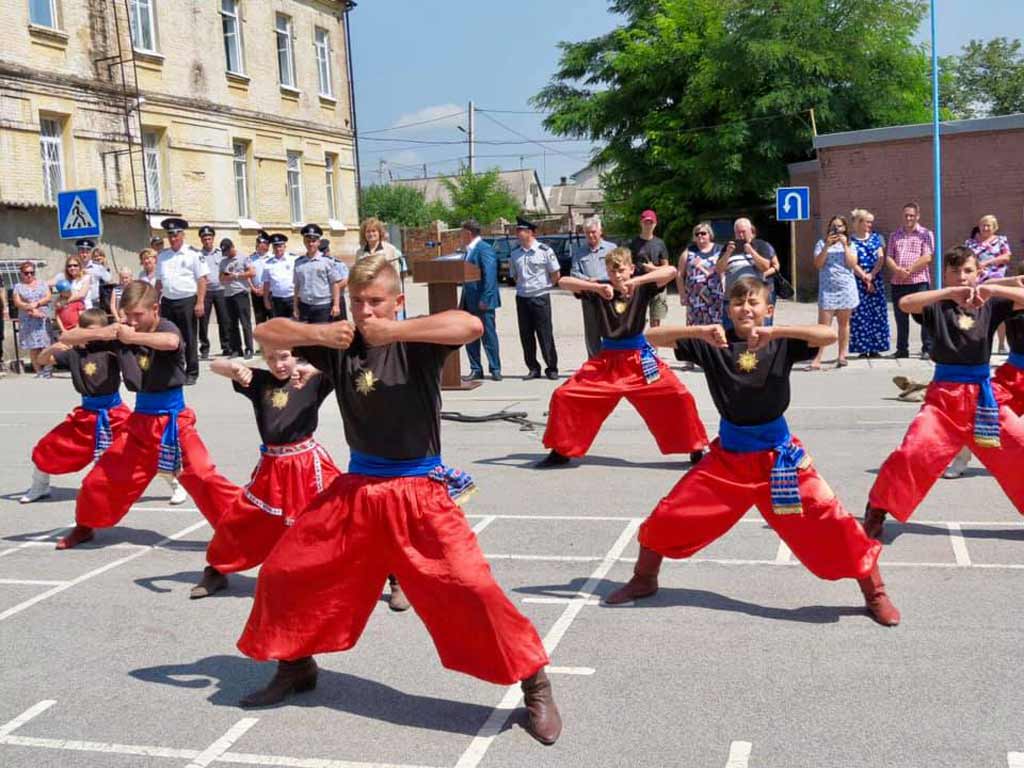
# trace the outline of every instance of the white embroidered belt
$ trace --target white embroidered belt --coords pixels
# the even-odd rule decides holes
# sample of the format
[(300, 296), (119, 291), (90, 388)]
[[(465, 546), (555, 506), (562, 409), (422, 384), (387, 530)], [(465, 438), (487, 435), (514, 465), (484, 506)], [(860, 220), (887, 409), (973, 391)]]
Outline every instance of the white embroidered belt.
[[(287, 456), (293, 456), (308, 452), (313, 452), (313, 458), (316, 492), (320, 493), (324, 487), (321, 457), (327, 453), (314, 438), (310, 438), (296, 443), (280, 445), (262, 445), (260, 459), (253, 476), (254, 480), (258, 475), (263, 461), (265, 457), (275, 458)], [(284, 516), (283, 509), (270, 505), (251, 492), (252, 480), (244, 488), (244, 495), (250, 502), (265, 513), (275, 516)], [(294, 524), (294, 516), (287, 516), (284, 520), (286, 527)]]

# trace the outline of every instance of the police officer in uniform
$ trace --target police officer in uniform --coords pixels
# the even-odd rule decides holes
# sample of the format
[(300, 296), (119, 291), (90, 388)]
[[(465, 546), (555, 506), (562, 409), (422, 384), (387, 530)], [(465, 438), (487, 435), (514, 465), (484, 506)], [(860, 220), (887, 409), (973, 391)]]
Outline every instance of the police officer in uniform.
[(288, 239), (285, 234), (276, 233), (270, 236), (272, 255), (267, 259), (263, 270), (264, 304), (270, 317), (282, 317), (291, 319), (294, 315), (294, 272), (295, 258), (284, 250)]
[(199, 371), (197, 337), (198, 333), (198, 320), (204, 313), (207, 280), (210, 269), (198, 250), (184, 243), (184, 232), (189, 226), (186, 220), (179, 218), (167, 218), (160, 223), (167, 234), (170, 246), (158, 254), (156, 269), (157, 280), (156, 287), (161, 296), (160, 305), (160, 316), (175, 323), (181, 334), (186, 354), (186, 384), (195, 384), (198, 378)]
[(516, 282), (516, 299), (519, 333), (528, 372), (527, 379), (540, 378), (541, 372), (536, 352), (538, 341), (544, 359), (546, 377), (553, 380), (558, 378), (557, 354), (553, 336), (550, 290), (557, 285), (561, 275), (557, 257), (552, 249), (535, 238), (536, 224), (517, 216), (516, 232), (520, 245), (512, 251), (510, 257), (510, 270)]
[(90, 290), (85, 302), (86, 308), (101, 308), (101, 294), (103, 285), (112, 282), (111, 273), (106, 266), (92, 260), (92, 254), (96, 246), (96, 241), (90, 238), (81, 238), (76, 241), (77, 256), (81, 265), (80, 275), (90, 275)]
[(228, 326), (229, 350), (232, 356), (243, 355), (246, 360), (252, 359), (253, 353), (252, 320), (250, 306), (250, 296), (249, 281), (255, 274), (250, 256), (238, 252), (231, 239), (223, 238), (220, 243), (222, 258), (219, 268), (221, 283), (224, 287), (226, 304), (229, 317)]
[(347, 271), (343, 272), (335, 260), (324, 255), (319, 248), (323, 232), (319, 225), (310, 223), (304, 226), (301, 231), (307, 253), (296, 260), (294, 270), (294, 316), (304, 323), (324, 323), (346, 318), (346, 313), (340, 299), (343, 280), (347, 279)]
[(250, 256), (253, 273), (249, 280), (253, 312), (256, 324), (264, 322), (269, 318), (264, 302), (263, 270), (269, 257), (270, 243), (270, 236), (265, 230), (260, 230), (256, 236), (255, 250)]
[(225, 290), (220, 280), (220, 266), (223, 256), (220, 248), (214, 247), (215, 228), (205, 225), (198, 230), (202, 246), (201, 256), (209, 269), (207, 288), (205, 296), (204, 311), (199, 324), (199, 353), (202, 360), (209, 359), (210, 344), (208, 331), (212, 308), (216, 316), (221, 356), (230, 356), (231, 346), (228, 330), (229, 320)]

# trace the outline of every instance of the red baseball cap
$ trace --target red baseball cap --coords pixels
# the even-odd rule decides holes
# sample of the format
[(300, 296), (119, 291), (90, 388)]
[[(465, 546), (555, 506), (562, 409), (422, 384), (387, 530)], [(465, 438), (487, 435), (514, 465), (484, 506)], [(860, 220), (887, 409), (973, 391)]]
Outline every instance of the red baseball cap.
[(656, 225), (658, 220), (656, 213), (652, 209), (647, 209), (642, 212), (640, 216), (640, 221), (653, 221)]

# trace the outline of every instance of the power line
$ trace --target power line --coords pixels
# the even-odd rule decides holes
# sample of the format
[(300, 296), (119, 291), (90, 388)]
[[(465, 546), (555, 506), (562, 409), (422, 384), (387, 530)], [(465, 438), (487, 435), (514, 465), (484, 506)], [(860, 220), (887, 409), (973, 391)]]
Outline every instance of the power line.
[(402, 129), (412, 127), (434, 123), (449, 119), (453, 117), (465, 115), (465, 110), (460, 111), (425, 120), (397, 125), (387, 128), (364, 131), (358, 135), (365, 136), (369, 134), (383, 133)]
[[(511, 128), (484, 111), (483, 114), (487, 119), (509, 132), (526, 140), (519, 143), (527, 143), (534, 144), (546, 150), (550, 149), (545, 145), (545, 142), (529, 139), (523, 134), (516, 130)], [(562, 155), (571, 159), (579, 159), (568, 154), (556, 149), (551, 149), (553, 153)], [(550, 143), (557, 143), (563, 141), (555, 139)]]
[(537, 115), (548, 115), (554, 113), (545, 111), (525, 110), (492, 109), (476, 108), (478, 112), (485, 112), (499, 114)]

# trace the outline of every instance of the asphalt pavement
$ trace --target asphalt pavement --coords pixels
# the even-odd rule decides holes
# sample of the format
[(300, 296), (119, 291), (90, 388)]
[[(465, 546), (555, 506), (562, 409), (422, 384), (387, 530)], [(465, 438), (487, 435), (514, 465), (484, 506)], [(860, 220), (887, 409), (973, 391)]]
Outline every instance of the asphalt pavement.
[[(909, 525), (888, 524), (882, 569), (904, 622), (890, 630), (867, 618), (856, 583), (819, 581), (799, 565), (755, 511), (691, 561), (666, 562), (658, 596), (635, 605), (607, 608), (597, 601), (630, 575), (640, 521), (688, 468), (686, 456), (661, 456), (636, 412), (624, 403), (610, 416), (587, 458), (565, 469), (536, 471), (547, 404), (556, 381), (524, 381), (512, 291), (504, 288), (499, 319), (505, 380), (445, 396), (445, 409), (480, 416), (508, 410), (527, 412), (526, 422), (443, 423), (445, 461), (470, 471), (481, 488), (464, 509), (501, 584), (518, 607), (535, 622), (552, 658), (551, 678), (566, 726), (559, 744), (545, 749), (525, 734), (516, 691), (444, 670), (416, 613), (392, 614), (381, 601), (355, 650), (318, 658), (322, 671), (317, 689), (275, 709), (248, 713), (235, 706), (240, 695), (268, 680), (273, 666), (249, 661), (234, 646), (250, 608), (257, 573), (232, 576), (228, 592), (191, 602), (187, 591), (199, 577), (211, 531), (192, 504), (168, 508), (166, 486), (157, 479), (122, 524), (73, 551), (56, 552), (53, 541), (72, 523), (78, 476), (54, 477), (52, 498), (29, 506), (16, 503), (29, 482), (31, 446), (77, 401), (69, 380), (0, 379), (0, 762), (4, 768), (100, 768), (233, 765), (321, 768), (567, 766), (682, 766), (747, 768), (1024, 767), (1024, 736), (1020, 716), (1024, 535), (1020, 515), (976, 462), (959, 481), (940, 480)], [(881, 460), (897, 445), (918, 406), (898, 401), (891, 377), (900, 374), (928, 380), (931, 364), (915, 359), (854, 361), (846, 369), (794, 373), (790, 423), (841, 500), (859, 515)], [(187, 393), (202, 436), (223, 474), (244, 483), (257, 460), (259, 442), (249, 403), (207, 370)], [(563, 379), (584, 359), (579, 305), (569, 295), (555, 295), (555, 326)], [(342, 466), (348, 453), (335, 403), (326, 401), (318, 437)], [(711, 434), (718, 422), (702, 377), (670, 362), (693, 392)], [(812, 321), (814, 306), (783, 304), (780, 322)], [(425, 311), (425, 292), (417, 285), (409, 297), (412, 311)], [(682, 318), (675, 295), (670, 322)]]

